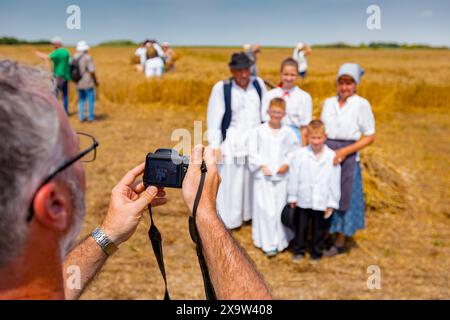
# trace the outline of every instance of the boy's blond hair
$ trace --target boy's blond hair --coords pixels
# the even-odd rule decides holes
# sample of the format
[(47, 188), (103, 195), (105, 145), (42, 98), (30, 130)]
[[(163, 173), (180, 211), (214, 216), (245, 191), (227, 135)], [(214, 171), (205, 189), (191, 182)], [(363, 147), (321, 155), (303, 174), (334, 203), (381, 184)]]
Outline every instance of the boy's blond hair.
[(307, 132), (310, 134), (314, 133), (318, 133), (325, 134), (325, 128), (324, 124), (321, 120), (317, 119), (313, 119), (308, 125), (307, 128)]
[(272, 107), (276, 107), (280, 108), (284, 110), (286, 109), (286, 103), (284, 99), (279, 97), (275, 97), (270, 101), (269, 110)]

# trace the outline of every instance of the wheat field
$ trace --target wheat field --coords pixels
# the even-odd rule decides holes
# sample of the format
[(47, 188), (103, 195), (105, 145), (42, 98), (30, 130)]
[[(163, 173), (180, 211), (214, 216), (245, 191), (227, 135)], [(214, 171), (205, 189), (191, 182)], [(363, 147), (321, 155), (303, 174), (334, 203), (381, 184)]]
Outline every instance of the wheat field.
[[(309, 76), (300, 86), (313, 96), (315, 118), (319, 116), (324, 99), (335, 94), (335, 73), (342, 62), (358, 62), (367, 71), (357, 92), (371, 102), (376, 119), (377, 130), (375, 144), (362, 152), (363, 175), (367, 204), (366, 229), (355, 235), (350, 253), (333, 258), (323, 259), (317, 266), (305, 262), (295, 266), (291, 261), (291, 254), (287, 251), (270, 260), (251, 244), (251, 226), (247, 225), (232, 233), (246, 250), (271, 287), (276, 299), (450, 299), (450, 204), (449, 154), (450, 50), (315, 49), (309, 60)], [(86, 236), (99, 224), (106, 213), (111, 189), (126, 171), (143, 161), (147, 153), (159, 147), (173, 147), (178, 141), (171, 141), (172, 132), (179, 127), (194, 131), (194, 121), (202, 121), (204, 131), (208, 97), (214, 83), (229, 76), (227, 61), (236, 48), (175, 48), (180, 57), (174, 72), (165, 75), (163, 80), (148, 80), (135, 72), (130, 62), (134, 47), (101, 47), (90, 50), (96, 64), (99, 83), (96, 110), (97, 121), (91, 124), (77, 122), (75, 87), (70, 87), (70, 122), (75, 129), (93, 134), (100, 142), (96, 161), (87, 165), (87, 211), (82, 237)], [(163, 299), (163, 282), (147, 237), (149, 220), (146, 216), (135, 234), (108, 262), (83, 295), (81, 299)], [(169, 204), (155, 210), (156, 222), (162, 234), (170, 293), (174, 299), (204, 299), (201, 276), (193, 245), (188, 235), (187, 213), (179, 190), (168, 190)], [(279, 63), (292, 52), (288, 49), (263, 48), (258, 64), (259, 73), (265, 79), (278, 83)], [(8, 58), (44, 68), (50, 67), (33, 55), (33, 48), (29, 46), (0, 46), (0, 58)], [(369, 290), (366, 284), (370, 264), (381, 267), (381, 290)], [(38, 48), (50, 52), (50, 46)]]

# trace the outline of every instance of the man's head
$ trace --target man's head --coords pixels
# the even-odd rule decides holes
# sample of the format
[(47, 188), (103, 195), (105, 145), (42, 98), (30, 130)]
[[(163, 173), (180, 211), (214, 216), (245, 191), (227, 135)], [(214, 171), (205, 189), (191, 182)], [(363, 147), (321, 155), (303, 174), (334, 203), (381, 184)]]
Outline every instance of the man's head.
[(284, 99), (279, 97), (278, 97), (271, 99), (268, 111), (268, 113), (270, 117), (270, 123), (273, 125), (278, 126), (280, 125), (282, 120), (285, 115), (286, 104)]
[(229, 63), (229, 67), (235, 81), (237, 85), (245, 89), (246, 89), (250, 81), (250, 68), (253, 63), (249, 57), (243, 52), (238, 53), (233, 53), (233, 54)]
[(319, 152), (323, 149), (327, 136), (326, 136), (324, 123), (320, 120), (315, 119), (317, 120), (312, 120), (307, 127), (307, 135), (308, 141), (310, 145), (314, 152), (318, 153)]
[(51, 42), (52, 46), (56, 49), (62, 47), (62, 39), (59, 37), (57, 36), (53, 38), (52, 37)]
[[(27, 250), (39, 249), (41, 253), (48, 253), (48, 250), (59, 250), (62, 259), (79, 232), (84, 213), (84, 170), (81, 164), (77, 162), (57, 175), (46, 184), (39, 187), (45, 179), (66, 161), (78, 153), (78, 143), (77, 136), (71, 128), (63, 111), (52, 93), (51, 77), (45, 73), (4, 59), (0, 64), (0, 145), (0, 157), (0, 269), (22, 256), (27, 254)], [(31, 221), (26, 221), (32, 206), (33, 214)], [(47, 241), (44, 245), (38, 242), (43, 240)]]
[(86, 41), (82, 40), (84, 41), (79, 41), (77, 44), (76, 48), (77, 52), (87, 52), (90, 48)]

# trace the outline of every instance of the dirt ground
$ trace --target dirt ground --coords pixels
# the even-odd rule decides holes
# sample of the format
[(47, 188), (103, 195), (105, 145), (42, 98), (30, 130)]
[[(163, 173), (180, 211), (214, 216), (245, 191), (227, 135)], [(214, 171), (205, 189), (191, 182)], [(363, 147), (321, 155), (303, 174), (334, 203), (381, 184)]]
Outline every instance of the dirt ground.
[[(333, 81), (338, 64), (350, 60), (360, 62), (366, 67), (367, 75), (360, 92), (372, 102), (377, 122), (376, 142), (362, 154), (364, 184), (367, 202), (366, 229), (356, 234), (349, 253), (333, 258), (324, 258), (317, 264), (293, 264), (288, 249), (271, 260), (252, 244), (250, 224), (232, 233), (247, 252), (272, 289), (276, 299), (450, 299), (450, 258), (449, 156), (450, 152), (448, 98), (450, 78), (448, 63), (449, 51), (359, 50), (317, 50), (310, 59), (311, 75), (302, 86), (313, 95), (315, 116), (319, 116), (323, 99), (334, 94)], [(194, 121), (204, 121), (209, 90), (214, 82), (227, 76), (226, 61), (232, 49), (183, 49), (176, 71), (161, 82), (146, 82), (143, 76), (135, 74), (128, 62), (130, 48), (99, 48), (92, 51), (99, 70), (100, 85), (96, 110), (97, 120), (93, 123), (79, 123), (76, 112), (76, 100), (72, 89), (70, 121), (75, 129), (93, 134), (100, 142), (95, 162), (87, 164), (87, 212), (82, 237), (88, 235), (101, 221), (108, 207), (110, 191), (123, 174), (144, 160), (147, 153), (161, 147), (173, 147), (179, 141), (171, 141), (172, 132), (178, 128), (194, 129)], [(81, 299), (163, 299), (163, 282), (147, 236), (149, 221), (147, 214), (135, 234), (108, 262), (83, 295)], [(187, 213), (179, 190), (168, 190), (169, 202), (166, 206), (155, 209), (156, 223), (162, 234), (169, 290), (174, 299), (204, 299), (202, 280), (194, 248), (188, 233)], [(277, 81), (279, 61), (290, 53), (283, 48), (263, 51), (260, 70), (266, 79)], [(40, 63), (22, 48), (0, 47), (0, 55), (34, 64)], [(381, 268), (381, 290), (367, 289), (368, 269), (372, 264)], [(423, 66), (425, 60), (431, 66)]]

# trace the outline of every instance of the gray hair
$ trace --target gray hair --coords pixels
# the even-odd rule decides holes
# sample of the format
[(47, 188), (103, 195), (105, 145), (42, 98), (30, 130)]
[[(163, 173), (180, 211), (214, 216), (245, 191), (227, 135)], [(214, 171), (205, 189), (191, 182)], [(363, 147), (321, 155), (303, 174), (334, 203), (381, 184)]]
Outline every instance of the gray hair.
[(0, 267), (4, 266), (19, 255), (27, 238), (27, 216), (35, 190), (46, 176), (59, 164), (60, 165), (64, 156), (64, 148), (59, 119), (56, 111), (50, 100), (52, 93), (51, 76), (47, 73), (39, 70), (24, 66), (9, 60), (2, 60), (0, 64), (0, 188)]

